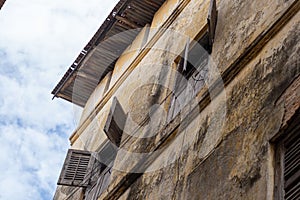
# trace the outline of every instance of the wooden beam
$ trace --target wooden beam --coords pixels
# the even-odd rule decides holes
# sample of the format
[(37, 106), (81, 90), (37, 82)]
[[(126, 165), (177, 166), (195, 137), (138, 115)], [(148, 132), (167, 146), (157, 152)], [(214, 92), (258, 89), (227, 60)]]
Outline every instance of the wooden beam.
[(122, 17), (118, 15), (116, 15), (115, 18), (121, 22), (122, 22), (127, 25), (134, 29), (138, 28), (142, 28), (139, 26), (135, 23), (126, 18)]
[(88, 79), (92, 81), (93, 82), (94, 82), (98, 83), (99, 79), (94, 77), (94, 76), (85, 72), (81, 71), (80, 70), (77, 74), (77, 76), (81, 76), (80, 77)]

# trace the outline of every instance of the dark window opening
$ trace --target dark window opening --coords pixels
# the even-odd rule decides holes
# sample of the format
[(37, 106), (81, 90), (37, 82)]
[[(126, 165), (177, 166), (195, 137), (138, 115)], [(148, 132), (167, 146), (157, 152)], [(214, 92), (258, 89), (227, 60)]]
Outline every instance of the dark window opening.
[(169, 120), (173, 119), (188, 102), (205, 86), (205, 81), (207, 80), (208, 68), (208, 63), (210, 48), (208, 31), (197, 41), (187, 42), (185, 49), (177, 60), (180, 60), (174, 63), (177, 65), (177, 72), (175, 79), (174, 89), (173, 91), (174, 93), (172, 98), (168, 116)]
[(69, 149), (58, 181), (58, 185), (62, 185), (78, 187), (69, 194), (69, 198), (80, 188), (84, 188), (85, 194), (84, 199), (95, 200), (101, 195), (103, 191), (107, 188), (111, 181), (111, 175), (112, 169), (117, 153), (118, 147), (108, 140), (101, 148), (100, 146), (100, 151), (96, 152), (92, 152), (86, 151), (81, 150)]
[(86, 189), (85, 199), (97, 200), (98, 198), (103, 192), (107, 188), (111, 181), (111, 177), (112, 169), (117, 153), (117, 149), (119, 148), (109, 141), (108, 140), (98, 153), (95, 153), (95, 158), (94, 158), (98, 164), (94, 166), (95, 170), (93, 171), (90, 183), (90, 187)]
[(203, 88), (208, 77), (208, 64), (209, 54), (211, 54), (215, 37), (217, 23), (218, 13), (217, 9), (216, 0), (210, 0), (210, 5), (208, 13), (207, 22), (207, 31), (200, 38), (195, 40), (198, 42), (193, 41), (190, 43), (189, 41), (187, 42), (184, 50), (180, 56), (175, 62), (177, 65), (177, 72), (176, 79), (173, 91), (174, 93), (172, 97), (167, 119), (167, 121), (171, 121), (190, 100)]
[(117, 146), (119, 146), (121, 142), (122, 137), (127, 117), (127, 116), (117, 98), (115, 97), (114, 96), (113, 100), (104, 128), (104, 132), (105, 132), (108, 138), (111, 142)]

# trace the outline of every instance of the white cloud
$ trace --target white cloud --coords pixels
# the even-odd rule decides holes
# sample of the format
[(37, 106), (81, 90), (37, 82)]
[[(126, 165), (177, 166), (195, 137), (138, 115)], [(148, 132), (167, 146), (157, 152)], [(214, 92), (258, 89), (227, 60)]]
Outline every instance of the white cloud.
[(51, 101), (51, 91), (81, 50), (99, 27), (117, 2), (117, 0), (91, 0), (87, 1), (71, 0), (30, 0), (26, 1), (20, 0), (6, 1), (0, 12), (0, 152), (0, 200), (12, 199), (17, 200), (48, 199), (53, 196), (60, 170), (68, 145), (68, 138), (76, 125), (74, 118), (78, 111), (73, 105), (62, 100)]
[(53, 191), (55, 182), (58, 176), (61, 163), (66, 149), (64, 149), (67, 145), (67, 137), (62, 135), (54, 134), (47, 134), (39, 130), (27, 127), (20, 127), (17, 125), (0, 126), (2, 148), (1, 149), (1, 154), (0, 158), (2, 164), (0, 166), (1, 174), (0, 189), (1, 199), (42, 199), (41, 197), (37, 198), (43, 190), (49, 193)]

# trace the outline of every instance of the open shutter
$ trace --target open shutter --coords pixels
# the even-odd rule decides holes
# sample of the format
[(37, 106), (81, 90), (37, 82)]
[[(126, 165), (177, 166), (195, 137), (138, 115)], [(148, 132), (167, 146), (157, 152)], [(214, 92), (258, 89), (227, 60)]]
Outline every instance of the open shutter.
[(183, 71), (186, 71), (187, 70), (188, 58), (189, 46), (190, 42), (188, 37), (185, 47), (184, 58)]
[(111, 142), (117, 146), (119, 146), (121, 141), (121, 139), (125, 125), (127, 117), (122, 107), (116, 97), (114, 97), (113, 100), (107, 120), (104, 127), (104, 131)]
[(293, 137), (290, 138), (284, 142), (284, 150), (285, 148), (284, 157), (284, 181), (285, 199), (289, 200), (290, 199), (300, 199), (300, 128), (298, 127), (292, 135)]
[(61, 185), (74, 186), (85, 187), (89, 184), (88, 183), (90, 175), (90, 169), (92, 168), (92, 164), (91, 153), (87, 151), (69, 149), (59, 178), (57, 185)]
[[(209, 43), (210, 47), (212, 47), (212, 46), (214, 42), (216, 27), (217, 23), (217, 19), (218, 13), (216, 5), (216, 0), (211, 0), (210, 2), (210, 6), (207, 21), (208, 21)], [(211, 48), (210, 49), (211, 52)]]

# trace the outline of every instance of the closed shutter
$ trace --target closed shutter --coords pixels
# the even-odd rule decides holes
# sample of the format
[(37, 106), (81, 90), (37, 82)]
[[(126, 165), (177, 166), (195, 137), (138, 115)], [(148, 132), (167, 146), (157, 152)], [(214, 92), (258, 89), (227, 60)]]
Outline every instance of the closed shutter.
[(285, 199), (288, 200), (300, 199), (300, 128), (294, 130), (290, 137), (284, 142), (284, 150), (285, 148), (284, 155), (284, 183)]
[(127, 117), (122, 107), (116, 97), (114, 97), (113, 100), (107, 120), (104, 127), (104, 131), (111, 142), (117, 146), (119, 146), (121, 141), (122, 136), (126, 121)]
[(75, 186), (86, 187), (88, 184), (89, 179), (90, 175), (90, 169), (92, 168), (92, 164), (91, 153), (87, 151), (69, 149), (63, 167), (57, 184), (60, 185)]

